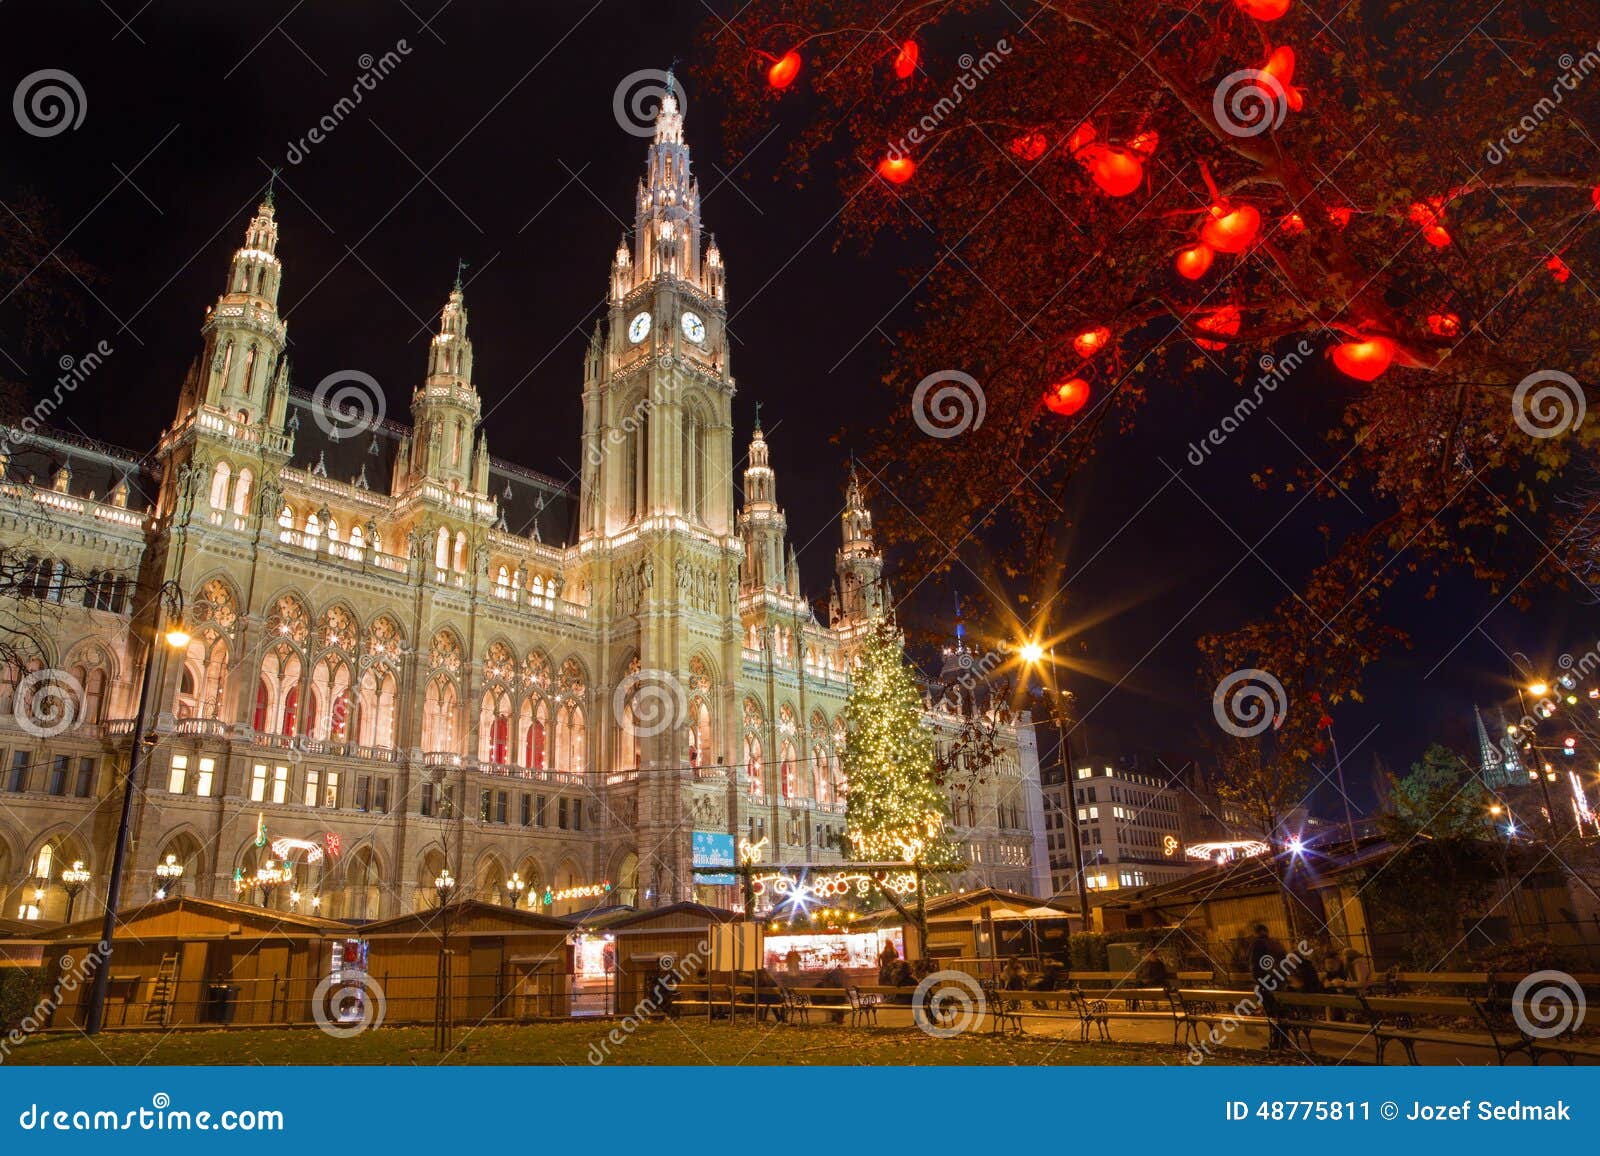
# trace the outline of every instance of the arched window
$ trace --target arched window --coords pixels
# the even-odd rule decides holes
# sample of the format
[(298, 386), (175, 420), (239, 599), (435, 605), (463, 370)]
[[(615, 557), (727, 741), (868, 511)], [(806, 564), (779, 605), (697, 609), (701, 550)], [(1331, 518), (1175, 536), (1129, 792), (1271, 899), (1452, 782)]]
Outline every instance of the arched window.
[(231, 468), (228, 462), (217, 462), (213, 475), (210, 493), (210, 504), (213, 509), (224, 510), (228, 508), (231, 473)]
[(458, 530), (455, 536), (455, 543), (453, 563), (454, 570), (458, 573), (465, 573), (467, 568), (467, 545), (465, 532)]
[(450, 561), (450, 538), (448, 530), (441, 526), (437, 532), (435, 551), (435, 568), (441, 570), (448, 569)]
[(747, 779), (747, 792), (753, 798), (760, 798), (764, 793), (764, 770), (761, 741), (758, 735), (750, 734), (745, 737), (745, 760)]
[(232, 508), (235, 515), (242, 517), (248, 513), (250, 500), (252, 496), (253, 478), (252, 472), (248, 467), (241, 469), (234, 485), (233, 502)]

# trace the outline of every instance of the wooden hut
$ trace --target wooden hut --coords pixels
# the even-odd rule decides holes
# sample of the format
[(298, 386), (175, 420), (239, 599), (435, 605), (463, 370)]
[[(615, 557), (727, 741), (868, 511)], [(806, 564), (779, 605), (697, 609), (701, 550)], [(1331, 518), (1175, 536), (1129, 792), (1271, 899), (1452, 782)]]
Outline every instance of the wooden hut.
[[(929, 957), (949, 959), (976, 959), (1059, 954), (1066, 947), (1067, 935), (1082, 928), (1080, 916), (1058, 903), (993, 887), (934, 896), (925, 902)], [(865, 917), (853, 927), (863, 930), (875, 927), (903, 926), (906, 953), (911, 957), (918, 955), (914, 929), (892, 908), (884, 908)]]
[(486, 1019), (524, 1019), (569, 1015), (573, 961), (569, 937), (575, 927), (569, 920), (476, 900), (468, 900), (363, 925), (358, 934), (366, 945), (366, 971), (385, 995), (387, 1023), (431, 1021), (435, 1014), (442, 951), (449, 950), (453, 1017), (457, 1022), (479, 1022)]
[[(105, 1023), (106, 1027), (175, 1026), (209, 1023), (265, 1024), (311, 1022), (311, 994), (326, 972), (326, 941), (346, 931), (344, 924), (320, 917), (190, 896), (177, 896), (121, 912), (110, 964)], [(62, 985), (63, 995), (53, 1025), (82, 1024), (103, 925), (99, 916), (59, 926), (36, 938), (44, 947), (44, 962), (76, 980)], [(21, 948), (25, 941), (15, 938), (3, 942), (11, 949)]]
[(693, 982), (702, 967), (709, 969), (710, 957), (709, 930), (712, 925), (734, 922), (742, 918), (738, 913), (693, 902), (680, 902), (659, 908), (641, 911), (609, 923), (605, 930), (614, 937), (616, 968), (616, 1012), (627, 1014), (652, 993), (652, 981), (663, 969), (663, 963), (683, 982)]

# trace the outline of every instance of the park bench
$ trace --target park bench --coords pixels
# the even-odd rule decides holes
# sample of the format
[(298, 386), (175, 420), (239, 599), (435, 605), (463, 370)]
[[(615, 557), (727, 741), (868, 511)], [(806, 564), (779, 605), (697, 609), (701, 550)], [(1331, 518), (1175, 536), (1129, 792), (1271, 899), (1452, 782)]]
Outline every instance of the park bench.
[(991, 979), (981, 984), (990, 1018), (991, 1017), (991, 1034), (1003, 1034), (1009, 1024), (1017, 1034), (1022, 1034), (1024, 1030), (1020, 1004), (1017, 996), (1024, 994), (1020, 991), (1004, 989)]
[(1568, 1030), (1553, 1036), (1535, 1035), (1526, 1030), (1523, 1023), (1539, 1023), (1539, 1017), (1530, 1008), (1520, 1020), (1515, 1014), (1515, 1003), (1508, 998), (1490, 996), (1471, 1000), (1473, 1007), (1490, 1035), (1496, 1042), (1495, 1046), (1503, 1055), (1525, 1050), (1533, 1064), (1538, 1064), (1541, 1053), (1556, 1054), (1570, 1066), (1579, 1058), (1600, 1061), (1600, 1039), (1576, 1037), (1574, 1030), (1580, 1021), (1574, 1022)]
[[(1403, 1047), (1410, 1062), (1417, 1065), (1416, 1046), (1421, 1043), (1432, 1043), (1456, 1047), (1479, 1047), (1492, 1049), (1503, 1066), (1509, 1055), (1522, 1050), (1534, 1061), (1533, 1050), (1526, 1039), (1513, 1037), (1502, 1028), (1492, 1025), (1490, 1017), (1480, 1008), (1481, 1000), (1451, 997), (1402, 995), (1362, 997), (1375, 1017), (1373, 1033), (1377, 1041), (1377, 1062), (1383, 1065), (1388, 1045), (1396, 1041)], [(1418, 1019), (1475, 1019), (1488, 1030), (1482, 1032), (1416, 1024)]]
[(851, 986), (846, 989), (851, 1026), (864, 1022), (877, 1026), (877, 1010), (882, 998), (878, 995), (873, 993), (863, 993), (859, 987)]
[[(1379, 1018), (1361, 993), (1318, 993), (1276, 992), (1271, 997), (1276, 1014), (1268, 1014), (1269, 1037), (1274, 1025), (1289, 1043), (1314, 1062), (1319, 1060), (1312, 1037), (1315, 1031), (1353, 1039), (1356, 1044), (1373, 1037), (1380, 1027)], [(1356, 1018), (1349, 1020), (1331, 1018), (1329, 1012), (1352, 1013)]]

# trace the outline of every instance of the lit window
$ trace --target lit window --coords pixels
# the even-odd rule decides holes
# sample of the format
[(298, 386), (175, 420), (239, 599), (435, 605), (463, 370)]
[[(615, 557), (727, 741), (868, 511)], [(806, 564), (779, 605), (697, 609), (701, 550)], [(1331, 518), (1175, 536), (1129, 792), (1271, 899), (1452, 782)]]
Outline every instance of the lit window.
[(324, 787), (324, 806), (330, 808), (338, 808), (339, 772), (328, 770)]
[(196, 794), (201, 797), (208, 797), (212, 794), (215, 765), (215, 758), (204, 757), (199, 760), (199, 766), (196, 783)]
[(317, 804), (319, 796), (320, 776), (319, 772), (313, 769), (306, 772), (303, 797), (305, 806), (314, 808)]
[(172, 757), (169, 768), (169, 778), (166, 791), (173, 794), (183, 794), (185, 787), (188, 764), (188, 756), (179, 754)]
[(264, 802), (266, 795), (267, 767), (261, 763), (253, 766), (250, 795), (251, 802)]
[(274, 766), (272, 796), (272, 801), (276, 804), (282, 804), (286, 802), (288, 789), (288, 766)]

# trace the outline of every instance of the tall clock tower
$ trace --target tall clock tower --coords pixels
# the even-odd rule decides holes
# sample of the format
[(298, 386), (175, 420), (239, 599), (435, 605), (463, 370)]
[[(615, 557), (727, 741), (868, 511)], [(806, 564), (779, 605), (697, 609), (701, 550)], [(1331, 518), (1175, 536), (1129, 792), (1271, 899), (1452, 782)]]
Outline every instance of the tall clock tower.
[[(607, 311), (592, 337), (585, 365), (580, 547), (604, 639), (599, 684), (624, 688), (607, 707), (601, 765), (614, 772), (644, 771), (636, 829), (642, 888), (654, 890), (657, 900), (692, 897), (689, 833), (681, 814), (692, 770), (686, 717), (659, 731), (632, 716), (630, 689), (668, 677), (680, 705), (696, 694), (707, 701), (723, 732), (697, 744), (697, 758), (735, 760), (733, 675), (739, 670), (738, 566), (742, 550), (733, 515), (732, 458), (732, 380), (726, 326), (726, 271), (715, 241), (703, 235), (699, 189), (684, 136), (684, 114), (670, 75), (636, 195), (635, 228), (621, 240), (611, 264)], [(694, 657), (709, 658), (710, 677), (691, 675), (689, 667)]]

